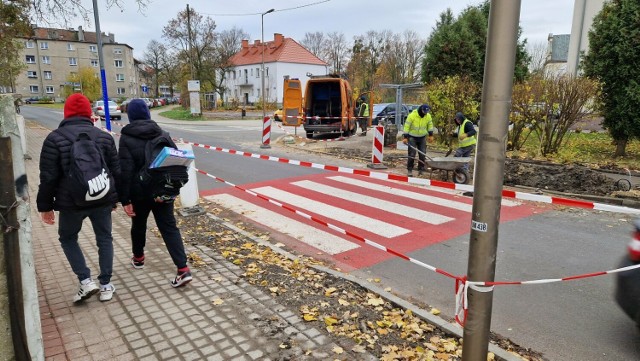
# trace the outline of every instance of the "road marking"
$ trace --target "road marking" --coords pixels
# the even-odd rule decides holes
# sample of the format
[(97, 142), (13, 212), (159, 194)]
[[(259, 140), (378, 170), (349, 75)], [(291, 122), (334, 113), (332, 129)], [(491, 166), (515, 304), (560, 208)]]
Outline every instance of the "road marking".
[(438, 197), (427, 195), (420, 193), (391, 187), (368, 182), (361, 180), (339, 176), (329, 177), (329, 179), (373, 190), (386, 193), (388, 194), (400, 196), (441, 206), (455, 209), (467, 212), (471, 212), (472, 208), (471, 204), (455, 201)]
[[(467, 212), (471, 212), (472, 208), (471, 204), (455, 201), (453, 201), (420, 193), (395, 188), (352, 178), (341, 176), (328, 177), (328, 179), (359, 186), (393, 195), (397, 195), (422, 201)], [(460, 195), (460, 191), (446, 189), (434, 187), (431, 187), (427, 190), (453, 195)], [(506, 199), (502, 199), (502, 205), (508, 207), (512, 207), (520, 205), (522, 203)]]
[[(454, 220), (452, 218), (439, 214), (403, 205), (396, 202), (387, 201), (377, 198), (318, 183), (311, 181), (305, 180), (292, 183), (294, 185), (316, 192), (322, 193), (344, 199), (351, 200), (357, 203), (396, 214), (428, 223), (438, 225)], [(445, 202), (458, 203), (462, 205), (469, 206), (469, 212), (471, 209), (470, 205), (459, 202), (450, 201), (435, 197), (419, 195), (435, 199), (428, 202), (433, 203), (440, 202), (443, 206)], [(353, 182), (348, 183), (363, 187), (375, 185), (362, 181), (354, 179), (348, 179)], [(404, 191), (408, 194), (413, 192)], [(380, 186), (382, 189), (387, 187)], [(339, 178), (333, 177), (329, 179)]]
[(252, 203), (228, 194), (220, 194), (204, 197), (207, 199), (223, 205), (223, 206), (256, 222), (280, 232), (288, 235), (300, 241), (316, 248), (328, 254), (332, 255), (359, 248), (359, 246), (340, 237), (295, 220), (289, 217), (274, 212)]
[(410, 232), (410, 230), (387, 223), (383, 221), (366, 216), (313, 200), (288, 192), (280, 190), (269, 186), (251, 189), (252, 191), (270, 198), (285, 202), (297, 208), (304, 209), (320, 215), (324, 217), (338, 221), (387, 238), (393, 238)]

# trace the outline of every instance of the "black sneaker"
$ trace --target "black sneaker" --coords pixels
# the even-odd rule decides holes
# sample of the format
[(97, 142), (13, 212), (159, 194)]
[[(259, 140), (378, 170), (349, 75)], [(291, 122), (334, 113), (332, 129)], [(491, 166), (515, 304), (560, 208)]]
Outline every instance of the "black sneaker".
[(191, 281), (192, 281), (192, 276), (190, 272), (191, 271), (186, 271), (182, 273), (178, 273), (175, 278), (171, 282), (172, 287), (176, 288), (185, 285)]
[(137, 258), (134, 256), (132, 256), (131, 261), (132, 266), (136, 269), (143, 269), (144, 267), (144, 260), (145, 260), (144, 256), (141, 258)]

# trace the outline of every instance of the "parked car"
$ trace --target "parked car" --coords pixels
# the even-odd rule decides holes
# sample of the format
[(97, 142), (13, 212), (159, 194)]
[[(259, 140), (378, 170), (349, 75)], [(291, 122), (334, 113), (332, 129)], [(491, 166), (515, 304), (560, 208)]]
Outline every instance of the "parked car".
[(40, 97), (36, 97), (38, 96), (34, 97), (30, 97), (24, 100), (25, 104), (29, 104), (38, 103), (40, 101)]
[[(120, 107), (115, 102), (110, 100), (108, 102), (110, 118), (120, 120), (122, 113)], [(96, 115), (103, 119), (105, 118), (105, 112), (104, 101), (99, 100), (94, 102), (93, 110)]]
[(120, 109), (122, 113), (125, 113), (127, 110), (127, 106), (133, 99), (137, 99), (135, 98), (126, 98), (120, 105)]
[[(636, 324), (640, 329), (640, 267), (632, 270), (616, 273), (615, 298), (618, 304), (622, 309)], [(620, 264), (619, 268), (632, 266), (640, 264), (640, 218), (634, 222), (635, 229), (632, 235), (632, 238), (628, 245), (628, 252), (623, 258)]]
[[(372, 125), (377, 125), (380, 120), (389, 120), (393, 119), (393, 122), (395, 122), (396, 107), (396, 103), (380, 103), (373, 105), (372, 116)], [(404, 104), (402, 104), (402, 113), (401, 124), (403, 124), (410, 111), (408, 107)]]

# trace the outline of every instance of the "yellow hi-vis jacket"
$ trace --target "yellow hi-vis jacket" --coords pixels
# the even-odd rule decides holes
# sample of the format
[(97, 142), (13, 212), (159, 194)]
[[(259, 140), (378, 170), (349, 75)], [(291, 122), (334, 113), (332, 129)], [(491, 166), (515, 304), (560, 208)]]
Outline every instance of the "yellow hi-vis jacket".
[[(459, 147), (465, 147), (473, 145), (477, 143), (476, 137), (475, 134), (471, 136), (469, 136), (463, 140), (459, 141)], [(471, 122), (469, 120), (465, 118), (465, 119), (459, 127), (458, 136), (458, 140), (462, 134), (467, 134), (464, 130), (467, 122)]]
[(420, 117), (417, 109), (414, 109), (408, 116), (405, 121), (403, 130), (405, 134), (416, 137), (421, 137), (433, 132), (434, 127), (432, 118), (430, 113), (426, 113), (424, 117)]

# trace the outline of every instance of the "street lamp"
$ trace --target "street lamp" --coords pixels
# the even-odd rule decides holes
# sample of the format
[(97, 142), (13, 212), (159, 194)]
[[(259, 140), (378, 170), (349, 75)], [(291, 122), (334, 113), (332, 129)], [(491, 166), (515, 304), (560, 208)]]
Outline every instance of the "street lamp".
[(261, 83), (262, 106), (263, 110), (263, 120), (266, 116), (265, 101), (265, 82), (264, 77), (265, 77), (264, 54), (264, 15), (268, 14), (276, 10), (275, 9), (271, 9), (261, 14), (261, 42), (262, 50)]

